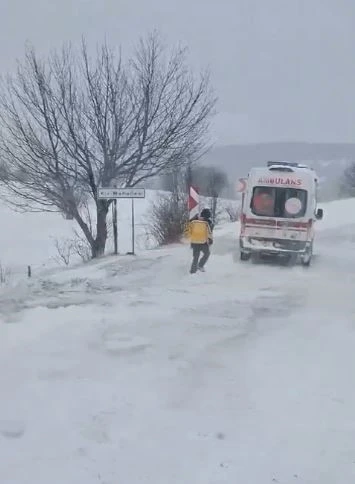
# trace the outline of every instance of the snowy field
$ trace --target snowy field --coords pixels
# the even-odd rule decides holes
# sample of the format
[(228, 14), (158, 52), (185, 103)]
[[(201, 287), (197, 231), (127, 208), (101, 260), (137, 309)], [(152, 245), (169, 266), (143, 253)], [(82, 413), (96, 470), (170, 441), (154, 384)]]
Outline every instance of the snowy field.
[[(143, 251), (136, 256), (110, 257), (78, 267), (48, 270), (45, 262), (53, 256), (52, 238), (71, 231), (70, 223), (55, 215), (17, 215), (2, 209), (0, 217), (2, 232), (0, 249), (9, 264), (45, 266), (48, 271), (0, 291), (0, 484), (8, 484), (336, 484), (355, 483), (355, 392), (352, 372), (355, 365), (355, 222), (353, 218), (355, 199), (324, 204), (325, 219), (317, 224), (314, 262), (310, 268), (284, 266), (267, 263), (241, 263), (235, 257), (238, 227), (234, 222), (216, 228), (214, 249), (205, 274), (188, 275), (191, 254), (188, 245)], [(129, 233), (121, 236), (121, 251), (129, 250)], [(144, 223), (144, 207), (140, 208), (139, 223)], [(120, 216), (129, 217), (128, 205)]]
[[(74, 238), (75, 228), (81, 234), (75, 221), (67, 220), (61, 215), (56, 213), (15, 213), (6, 206), (0, 203), (0, 221), (2, 228), (0, 242), (0, 263), (2, 267), (10, 269), (12, 282), (22, 278), (27, 275), (27, 266), (31, 266), (33, 274), (38, 274), (45, 269), (53, 268), (61, 265), (58, 261), (58, 253), (56, 247), (56, 241), (62, 242)], [(148, 242), (146, 234), (147, 224), (146, 213), (155, 198), (154, 192), (147, 191), (145, 200), (135, 199), (136, 233), (136, 250), (146, 249)], [(118, 200), (119, 251), (122, 255), (131, 250), (131, 200)], [(112, 231), (107, 245), (108, 253), (113, 252)], [(72, 257), (72, 262), (80, 262), (78, 258)], [(107, 221), (111, 222), (111, 210)]]
[[(67, 220), (59, 213), (20, 213), (12, 211), (0, 201), (0, 223), (2, 227), (0, 241), (0, 292), (1, 290), (1, 275), (5, 272), (6, 285), (11, 285), (27, 277), (27, 268), (31, 265), (32, 275), (37, 276), (45, 271), (65, 265), (59, 256), (56, 246), (56, 241), (65, 248), (65, 242), (77, 238), (74, 233), (74, 229), (82, 236), (80, 230), (75, 221)], [(156, 243), (150, 234), (150, 226), (149, 216), (152, 204), (156, 201), (158, 193), (167, 196), (167, 192), (146, 190), (146, 198), (134, 200), (135, 224), (135, 251), (138, 253), (155, 247)], [(118, 201), (118, 252), (123, 255), (132, 250), (132, 232), (131, 228), (132, 214), (132, 200), (122, 199)], [(221, 199), (219, 203), (218, 215), (223, 222), (229, 218), (225, 208), (230, 207), (238, 207), (239, 202)], [(111, 209), (108, 216), (109, 234), (106, 250), (106, 254), (113, 254), (112, 216)], [(82, 262), (78, 255), (74, 254), (70, 256), (70, 265)], [(207, 201), (202, 199), (202, 203)]]

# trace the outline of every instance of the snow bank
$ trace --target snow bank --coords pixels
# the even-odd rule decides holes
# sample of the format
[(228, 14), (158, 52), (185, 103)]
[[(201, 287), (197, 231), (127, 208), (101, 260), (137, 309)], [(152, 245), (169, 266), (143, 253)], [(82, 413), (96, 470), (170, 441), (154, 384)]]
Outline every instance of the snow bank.
[[(0, 265), (11, 270), (13, 280), (26, 278), (27, 266), (31, 265), (34, 273), (38, 273), (44, 269), (58, 267), (58, 263), (54, 259), (57, 255), (55, 240), (68, 239), (73, 237), (73, 230), (78, 228), (74, 221), (65, 220), (61, 214), (53, 213), (28, 213), (24, 214), (13, 211), (4, 204), (0, 204), (0, 224), (1, 228), (0, 247)], [(317, 230), (325, 230), (344, 226), (352, 222), (355, 206), (355, 199), (347, 199), (320, 204), (324, 209), (324, 220), (317, 222)], [(149, 208), (159, 194), (164, 192), (146, 190), (146, 200), (135, 200), (136, 244), (136, 250), (140, 252), (153, 247), (154, 243), (148, 233), (148, 212)], [(119, 253), (125, 254), (131, 250), (131, 200), (121, 199), (118, 203), (119, 243)], [(239, 229), (239, 223), (227, 223), (228, 218), (224, 208), (233, 204), (237, 204), (237, 201), (221, 200), (222, 222), (216, 229), (216, 235), (225, 235), (229, 234), (237, 236)], [(110, 236), (107, 246), (107, 253), (113, 252), (112, 236)], [(208, 202), (202, 199), (202, 205)]]
[[(75, 221), (67, 220), (59, 213), (20, 213), (12, 210), (0, 201), (0, 224), (1, 228), (0, 247), (0, 271), (8, 269), (12, 272), (9, 278), (13, 281), (25, 278), (27, 273), (27, 266), (31, 266), (34, 274), (38, 273), (43, 270), (58, 267), (59, 263), (55, 259), (58, 255), (55, 245), (56, 240), (61, 241), (74, 238), (74, 228), (81, 234)], [(135, 220), (135, 250), (138, 252), (155, 247), (155, 243), (149, 233), (149, 226), (148, 213), (152, 204), (160, 194), (167, 193), (160, 191), (146, 190), (146, 196), (144, 200), (140, 199), (134, 200)], [(124, 254), (132, 250), (132, 233), (131, 229), (132, 211), (132, 201), (127, 199), (118, 200), (118, 252)], [(232, 203), (238, 203), (221, 199), (220, 204), (223, 214), (222, 221), (227, 220), (227, 215), (224, 209)], [(113, 238), (111, 233), (108, 240), (106, 253), (113, 253)], [(77, 262), (78, 258), (73, 257), (72, 261)], [(112, 220), (110, 211), (108, 222)], [(202, 204), (208, 202), (203, 199)]]
[(320, 230), (334, 229), (343, 227), (355, 223), (355, 198), (350, 198), (348, 199), (339, 200), (321, 204), (319, 204), (319, 207), (324, 208), (324, 216), (323, 220), (317, 222), (317, 229)]

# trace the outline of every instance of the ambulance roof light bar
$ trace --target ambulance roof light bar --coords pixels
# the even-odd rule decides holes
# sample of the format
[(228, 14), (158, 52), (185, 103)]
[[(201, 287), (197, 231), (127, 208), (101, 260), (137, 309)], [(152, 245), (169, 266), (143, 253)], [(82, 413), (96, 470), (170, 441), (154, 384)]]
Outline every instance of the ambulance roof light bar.
[(268, 161), (267, 163), (267, 167), (272, 170), (276, 170), (279, 169), (283, 171), (292, 171), (292, 168), (301, 168), (314, 171), (314, 169), (304, 164), (295, 162), (286, 162), (278, 161), (272, 162), (274, 161)]
[(303, 165), (296, 162), (278, 161), (268, 161), (267, 164), (268, 167), (273, 166), (282, 166), (299, 167), (306, 168), (306, 165)]
[(307, 165), (303, 163), (296, 162), (278, 161), (268, 161), (267, 164), (268, 167), (273, 165), (280, 166), (289, 166), (301, 168), (314, 169), (312, 168), (311, 168)]

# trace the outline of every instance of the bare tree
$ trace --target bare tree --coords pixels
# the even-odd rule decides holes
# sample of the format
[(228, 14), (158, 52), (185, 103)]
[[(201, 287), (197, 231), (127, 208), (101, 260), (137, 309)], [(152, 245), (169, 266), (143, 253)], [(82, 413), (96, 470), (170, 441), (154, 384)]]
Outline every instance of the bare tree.
[[(208, 74), (202, 74), (198, 80), (194, 79), (186, 64), (186, 50), (181, 48), (169, 54), (155, 33), (141, 40), (133, 57), (126, 62), (105, 44), (92, 61), (84, 41), (78, 54), (66, 46), (42, 62), (33, 49), (27, 49), (24, 62), (18, 66), (17, 73), (2, 83), (0, 95), (0, 148), (1, 162), (5, 166), (6, 176), (2, 181), (7, 190), (1, 194), (19, 210), (60, 211), (75, 219), (91, 247), (92, 257), (98, 257), (104, 253), (107, 237), (107, 214), (112, 200), (98, 200), (98, 187), (112, 185), (133, 187), (173, 167), (183, 166), (187, 160), (197, 160), (206, 149), (209, 121), (214, 109), (215, 101), (210, 90)], [(86, 206), (95, 207), (87, 218)]]
[(240, 212), (240, 206), (237, 202), (232, 203), (228, 204), (225, 209), (228, 216), (229, 221), (231, 222), (235, 222), (239, 220)]
[(73, 254), (73, 244), (72, 240), (68, 239), (55, 239), (54, 243), (57, 253), (58, 254), (52, 258), (59, 264), (63, 264), (67, 267), (70, 263), (71, 257)]
[(153, 202), (148, 215), (150, 233), (159, 245), (165, 245), (180, 242), (188, 221), (188, 212), (185, 195), (178, 192), (176, 192), (169, 195), (161, 195), (158, 199)]
[(0, 262), (0, 285), (3, 285), (8, 284), (11, 278), (12, 272), (10, 268), (6, 266), (3, 265), (1, 261)]
[(88, 241), (85, 237), (80, 235), (77, 231), (74, 231), (74, 237), (72, 240), (73, 253), (80, 257), (81, 261), (85, 263), (89, 261), (91, 257), (91, 247)]
[(152, 204), (148, 215), (149, 221), (149, 226), (151, 234), (159, 245), (174, 243), (180, 241), (184, 231), (188, 218), (187, 192), (186, 185), (186, 174), (187, 172), (186, 167), (175, 167), (166, 174), (163, 178), (163, 189), (171, 193), (160, 195)]
[(187, 201), (187, 197), (189, 186), (192, 182), (191, 171), (191, 161), (187, 161), (174, 166), (170, 170), (165, 172), (161, 180), (161, 188), (165, 191), (174, 193), (174, 192), (178, 191), (185, 194)]
[(217, 220), (217, 212), (218, 200), (222, 191), (228, 184), (228, 180), (226, 174), (222, 171), (216, 168), (211, 167), (207, 175), (207, 196), (210, 197), (210, 204), (212, 215), (212, 219), (216, 224)]
[(222, 192), (228, 185), (228, 179), (226, 173), (215, 167), (198, 166), (191, 169), (191, 176), (192, 182), (199, 187), (200, 194), (209, 198), (213, 221), (216, 222), (218, 204), (218, 200)]

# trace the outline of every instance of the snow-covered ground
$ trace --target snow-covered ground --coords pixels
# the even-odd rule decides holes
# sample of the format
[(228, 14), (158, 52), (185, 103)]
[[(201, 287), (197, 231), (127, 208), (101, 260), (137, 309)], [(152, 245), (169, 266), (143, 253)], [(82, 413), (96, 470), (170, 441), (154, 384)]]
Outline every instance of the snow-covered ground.
[[(74, 233), (75, 229), (81, 237), (81, 232), (75, 221), (67, 220), (59, 213), (22, 213), (14, 212), (0, 202), (0, 224), (2, 228), (0, 239), (0, 291), (3, 273), (7, 284), (13, 284), (27, 277), (28, 266), (30, 266), (33, 275), (38, 275), (44, 271), (64, 265), (58, 253), (57, 244), (65, 248), (66, 242), (78, 238)], [(146, 190), (146, 196), (144, 200), (140, 199), (134, 200), (135, 227), (135, 251), (139, 252), (155, 247), (156, 243), (149, 233), (151, 207), (159, 195), (167, 196), (165, 192)], [(125, 254), (132, 250), (132, 205), (131, 200), (121, 199), (118, 203), (118, 250), (120, 254)], [(222, 221), (228, 219), (226, 207), (238, 207), (239, 202), (221, 199), (219, 203), (218, 214)], [(113, 253), (112, 221), (111, 210), (108, 217), (109, 229), (109, 236), (107, 246), (107, 253)], [(80, 258), (75, 253), (70, 256), (70, 264), (81, 262)], [(207, 204), (208, 200), (201, 201)]]
[[(75, 221), (67, 220), (59, 213), (17, 213), (0, 203), (0, 223), (2, 227), (0, 241), (0, 267), (11, 269), (12, 277), (16, 281), (27, 275), (27, 266), (30, 265), (34, 274), (37, 274), (44, 270), (58, 266), (58, 253), (56, 247), (56, 241), (61, 243), (66, 240), (74, 238), (74, 228), (80, 233)], [(136, 246), (138, 250), (147, 248), (146, 231), (148, 221), (146, 216), (149, 207), (156, 197), (154, 192), (147, 190), (145, 201), (140, 199), (135, 200), (136, 232)], [(131, 250), (131, 200), (122, 199), (118, 201), (119, 252), (124, 253)], [(108, 242), (108, 252), (113, 252), (112, 235)], [(77, 262), (79, 258), (71, 257), (72, 262)], [(107, 218), (111, 221), (111, 212)]]
[[(309, 268), (289, 267), (267, 263), (242, 263), (234, 257), (238, 224), (225, 224), (216, 229), (213, 252), (205, 274), (188, 274), (191, 254), (188, 245), (139, 252), (136, 257), (111, 257), (79, 267), (49, 271), (29, 281), (22, 280), (16, 288), (3, 288), (0, 294), (0, 414), (0, 484), (272, 484), (353, 484), (355, 480), (355, 396), (352, 374), (355, 363), (355, 297), (355, 244), (354, 199), (324, 204), (325, 220), (318, 223), (315, 263)], [(22, 233), (4, 234), (8, 244), (16, 239), (19, 251), (24, 245), (20, 239)], [(36, 257), (39, 265), (45, 251), (43, 239), (36, 256), (27, 245), (28, 257)], [(53, 234), (61, 235), (61, 227), (53, 222)]]

